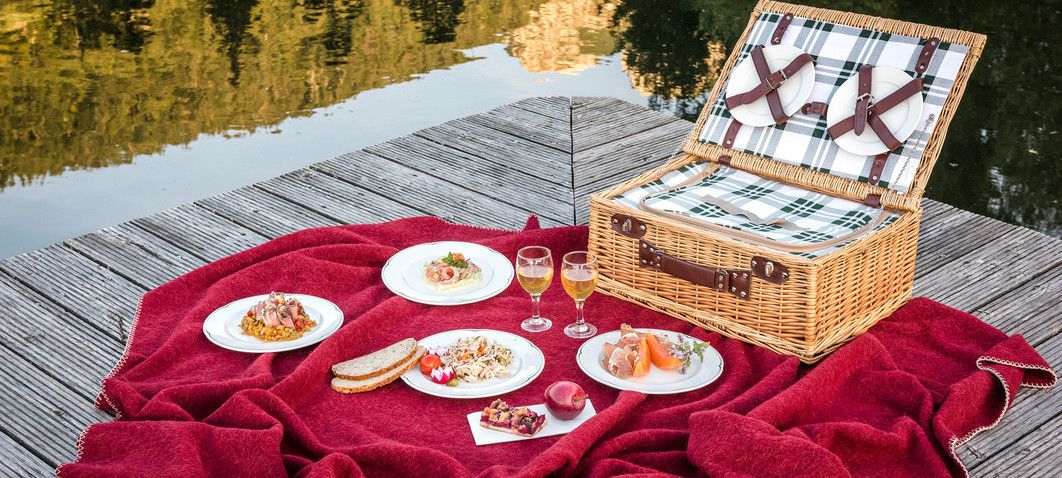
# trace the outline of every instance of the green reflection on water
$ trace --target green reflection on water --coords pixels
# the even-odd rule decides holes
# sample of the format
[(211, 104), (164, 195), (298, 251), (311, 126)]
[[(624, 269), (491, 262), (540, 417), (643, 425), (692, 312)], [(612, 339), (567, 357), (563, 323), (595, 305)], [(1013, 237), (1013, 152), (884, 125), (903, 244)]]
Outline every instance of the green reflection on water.
[[(503, 41), (527, 71), (577, 74), (622, 49), (622, 66), (634, 88), (647, 96), (647, 106), (695, 119), (724, 59), (745, 25), (754, 2), (726, 0), (243, 0), (14, 0), (0, 4), (0, 188), (75, 169), (93, 168), (128, 162), (136, 155), (161, 152), (165, 146), (185, 144), (202, 134), (241, 134), (348, 99), (360, 92), (411, 79), (420, 74), (472, 60), (457, 50)], [(1057, 27), (1062, 19), (1058, 2), (1029, 2), (1017, 8), (1006, 2), (971, 2), (958, 0), (854, 2), (814, 0), (816, 5), (987, 33), (990, 40), (956, 115), (927, 195), (959, 207), (1062, 236), (1058, 184), (1062, 167), (1058, 130), (1060, 81), (1056, 59), (1062, 54)]]

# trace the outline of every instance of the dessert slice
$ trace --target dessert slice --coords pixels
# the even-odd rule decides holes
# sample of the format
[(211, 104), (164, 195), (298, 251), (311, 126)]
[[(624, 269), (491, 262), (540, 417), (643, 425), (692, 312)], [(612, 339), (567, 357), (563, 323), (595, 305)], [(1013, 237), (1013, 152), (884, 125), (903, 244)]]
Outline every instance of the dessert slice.
[(530, 437), (536, 434), (545, 426), (546, 416), (537, 413), (526, 407), (513, 408), (501, 399), (496, 399), (488, 407), (483, 410), (480, 421), (480, 425), (485, 428), (511, 433), (522, 436)]

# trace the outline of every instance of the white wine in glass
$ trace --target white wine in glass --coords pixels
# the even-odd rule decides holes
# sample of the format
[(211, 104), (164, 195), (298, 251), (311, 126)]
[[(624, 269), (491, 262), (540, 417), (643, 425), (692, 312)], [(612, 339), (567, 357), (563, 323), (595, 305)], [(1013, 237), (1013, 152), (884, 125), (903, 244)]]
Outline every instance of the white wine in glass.
[(516, 267), (516, 274), (518, 281), (523, 289), (530, 294), (532, 301), (532, 316), (521, 323), (521, 329), (532, 332), (540, 332), (550, 329), (553, 321), (540, 316), (540, 305), (542, 293), (547, 290), (552, 280), (554, 272), (551, 252), (548, 248), (540, 246), (529, 246), (521, 249), (517, 252)]
[(564, 331), (569, 337), (578, 338), (586, 338), (594, 336), (597, 332), (596, 326), (586, 323), (584, 316), (584, 301), (595, 291), (598, 274), (595, 255), (585, 251), (575, 251), (564, 255), (561, 271), (561, 281), (565, 290), (576, 302), (577, 315), (576, 322), (565, 327)]

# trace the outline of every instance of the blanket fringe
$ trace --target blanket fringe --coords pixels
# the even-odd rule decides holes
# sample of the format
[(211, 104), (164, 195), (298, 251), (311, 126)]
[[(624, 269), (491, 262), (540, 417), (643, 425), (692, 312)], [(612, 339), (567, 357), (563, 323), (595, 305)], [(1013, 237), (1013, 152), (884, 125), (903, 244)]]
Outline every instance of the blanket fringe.
[[(120, 411), (106, 393), (105, 386), (105, 382), (117, 374), (126, 365), (131, 348), (132, 341), (140, 318), (143, 305), (143, 296), (141, 296), (138, 302), (122, 354), (118, 361), (112, 369), (100, 382), (100, 390), (95, 401), (99, 402), (102, 399), (115, 414), (114, 421), (121, 419), (122, 415)], [(79, 436), (75, 444), (75, 459), (69, 464), (76, 463), (82, 459), (84, 452), (84, 443), (92, 428), (100, 423), (89, 424)], [(56, 470), (56, 474), (57, 478), (61, 478), (63, 469), (68, 464), (62, 464)]]
[(1057, 375), (1052, 369), (1038, 365), (1015, 362), (990, 356), (982, 356), (975, 362), (978, 369), (989, 372), (997, 378), (1002, 386), (1005, 396), (1005, 402), (1002, 410), (993, 423), (973, 429), (961, 438), (955, 437), (951, 438), (948, 449), (952, 457), (959, 465), (963, 472), (963, 476), (969, 478), (969, 471), (958, 455), (957, 449), (982, 431), (992, 429), (998, 425), (1009, 410), (1011, 405), (1011, 395), (1004, 378), (996, 371), (986, 364), (992, 363), (1027, 369), (1044, 371), (1051, 375), (1052, 379), (1047, 382), (1035, 382), (1023, 381), (1018, 387), (1026, 387), (1044, 389), (1052, 387), (1057, 383)]

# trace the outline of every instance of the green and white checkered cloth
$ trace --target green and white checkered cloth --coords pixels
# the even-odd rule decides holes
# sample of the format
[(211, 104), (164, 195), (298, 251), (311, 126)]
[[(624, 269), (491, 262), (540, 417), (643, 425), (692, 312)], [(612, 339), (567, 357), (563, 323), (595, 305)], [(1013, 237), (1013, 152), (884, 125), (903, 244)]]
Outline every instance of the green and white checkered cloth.
[[(637, 210), (643, 197), (647, 208), (666, 211), (709, 223), (755, 234), (782, 244), (804, 246), (816, 244), (849, 234), (870, 223), (885, 213), (887, 217), (877, 230), (896, 220), (899, 216), (863, 204), (810, 191), (764, 178), (733, 168), (722, 166), (711, 174), (686, 186), (668, 191), (702, 174), (708, 166), (705, 162), (682, 167), (665, 175), (659, 179), (628, 191), (612, 200)], [(810, 252), (794, 252), (794, 254), (812, 258), (824, 255), (844, 245), (849, 241)], [(755, 222), (746, 214), (734, 214), (715, 204), (720, 202), (729, 204), (761, 219)]]
[[(903, 193), (909, 190), (924, 150), (943, 108), (944, 103), (969, 49), (963, 45), (941, 42), (926, 72), (916, 76), (915, 67), (925, 39), (885, 33), (842, 25), (795, 17), (782, 38), (782, 43), (792, 45), (812, 55), (816, 62), (816, 84), (809, 100), (828, 103), (835, 89), (865, 64), (896, 67), (924, 80), (924, 105), (921, 120), (914, 134), (897, 150), (891, 154), (879, 184)], [(872, 158), (841, 150), (828, 134), (825, 116), (798, 114), (783, 124), (764, 127), (742, 126), (735, 140), (734, 149), (851, 179), (867, 181)], [(724, 102), (723, 94), (710, 107), (710, 116), (699, 137), (700, 141), (720, 144), (732, 120)], [(765, 12), (755, 22), (747, 43), (741, 48), (739, 61), (743, 60), (755, 46), (769, 44), (770, 38), (782, 14)]]

